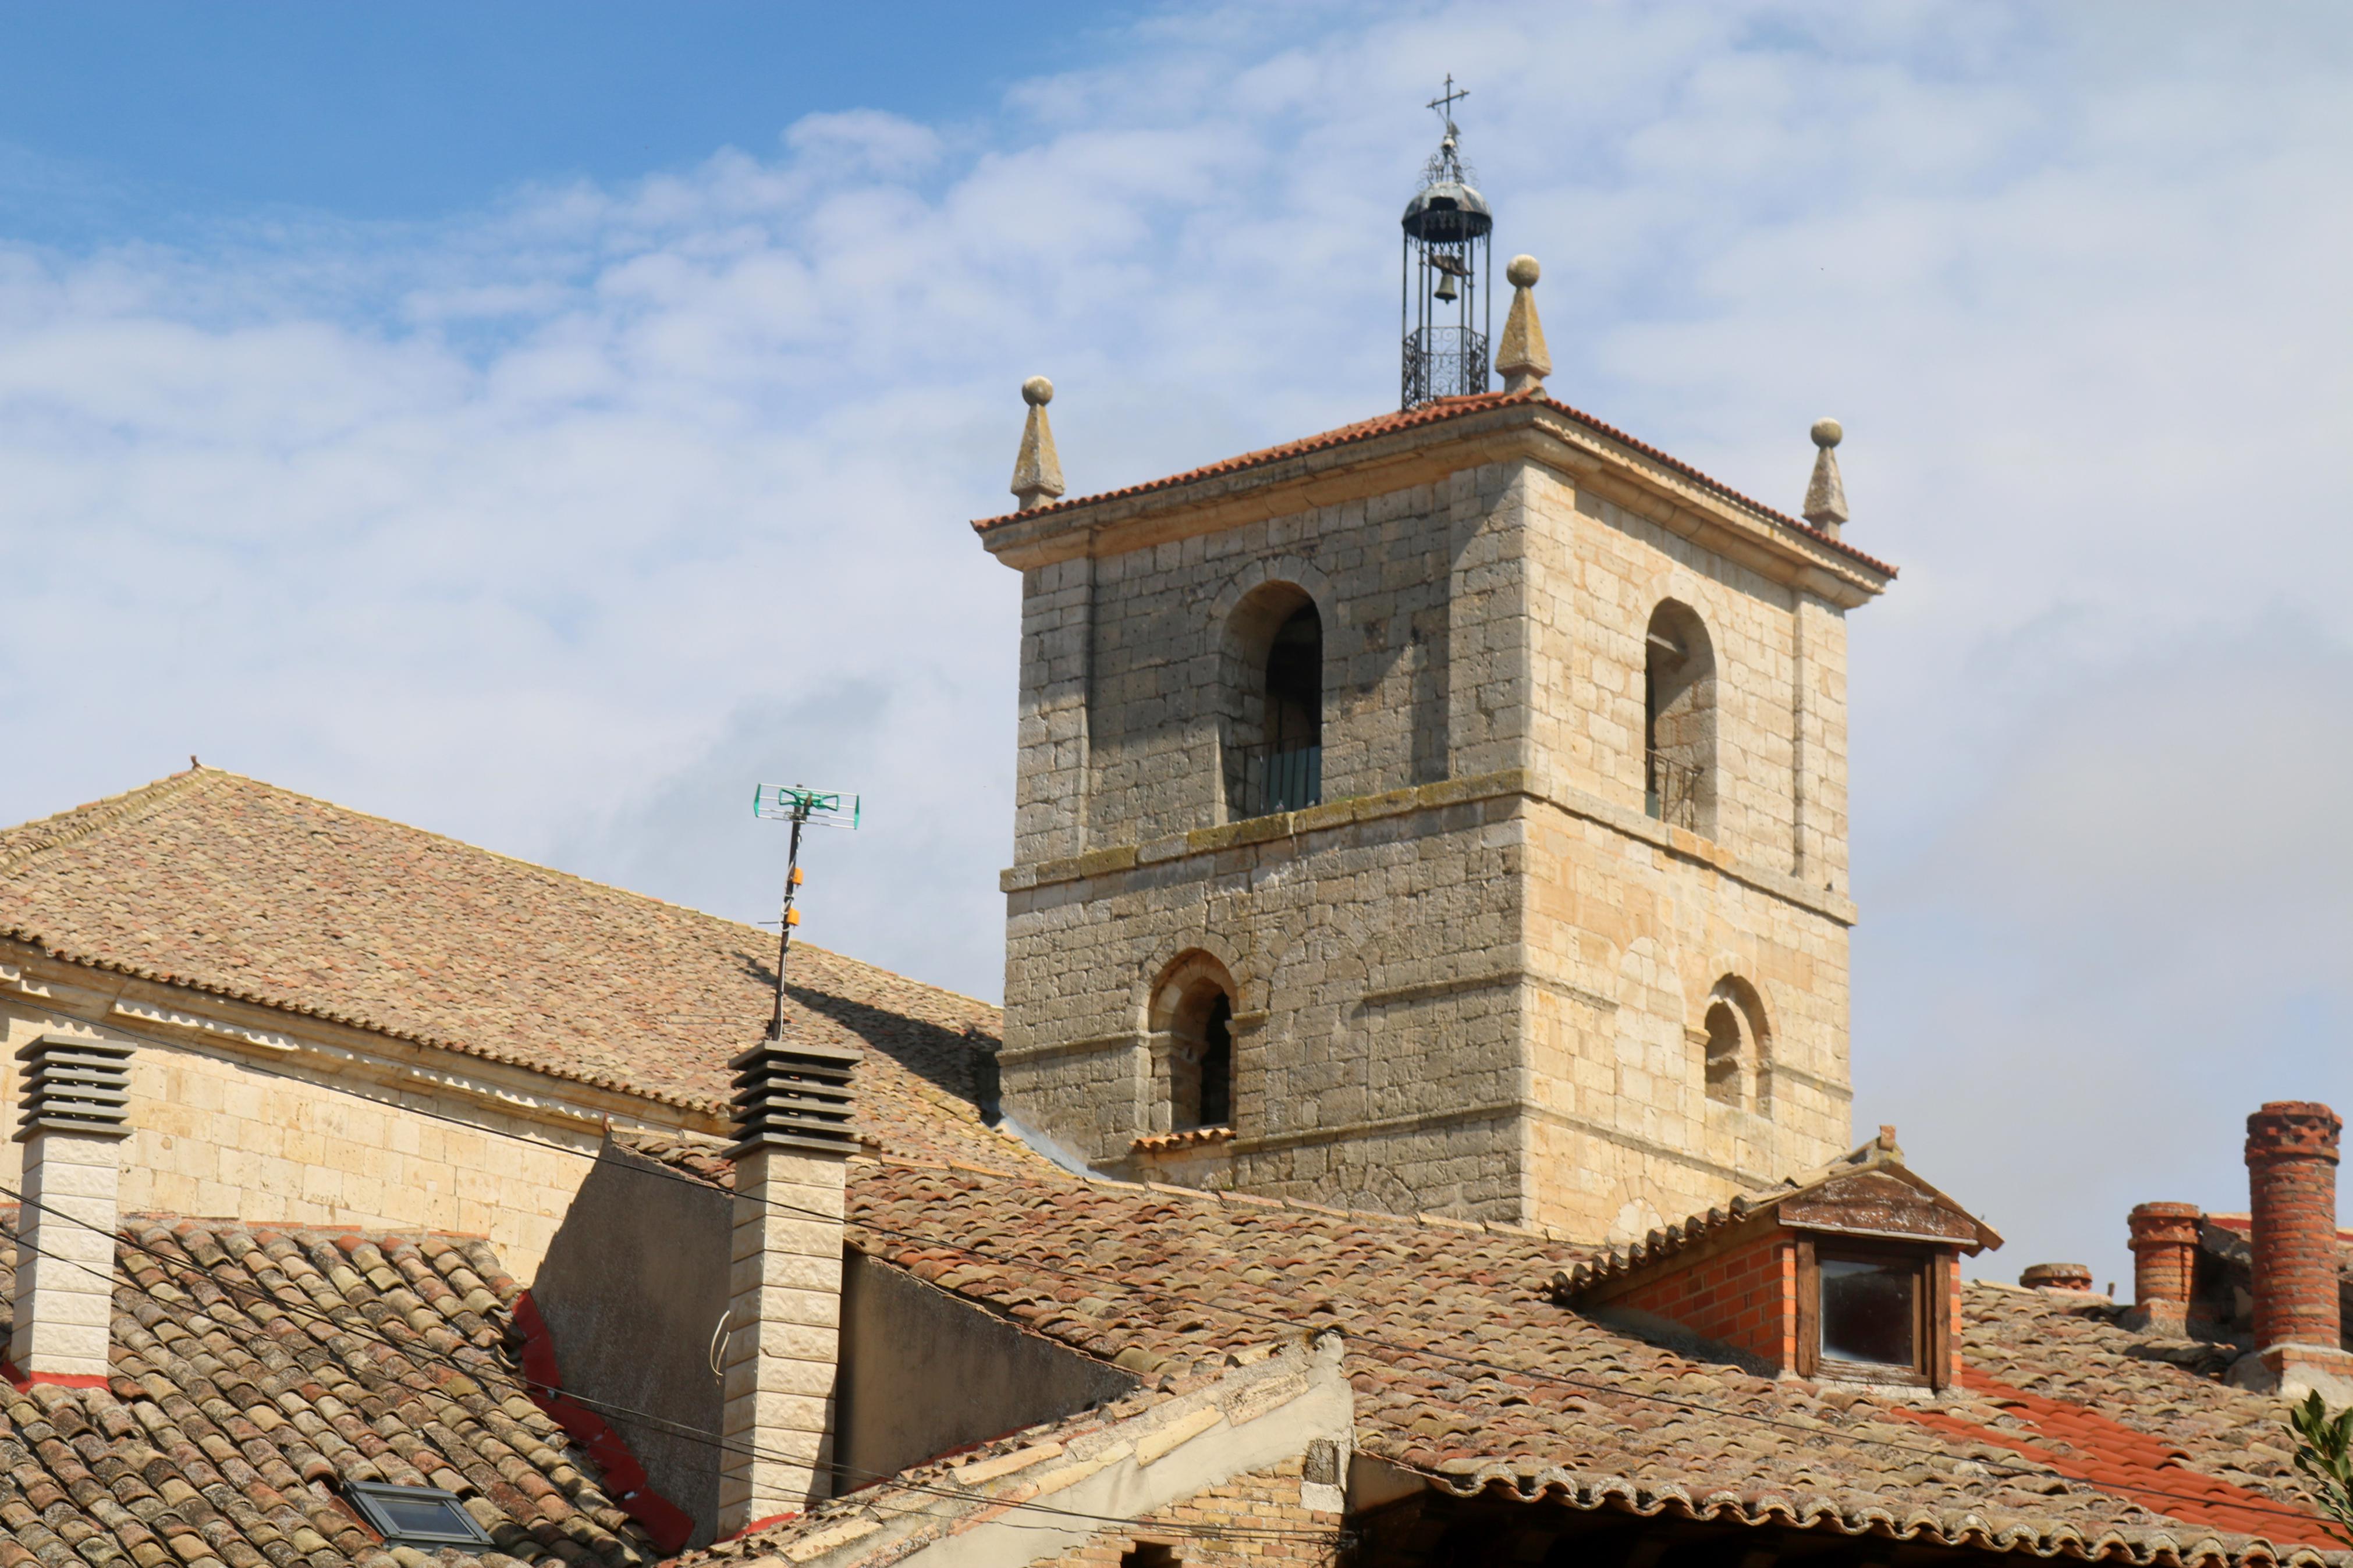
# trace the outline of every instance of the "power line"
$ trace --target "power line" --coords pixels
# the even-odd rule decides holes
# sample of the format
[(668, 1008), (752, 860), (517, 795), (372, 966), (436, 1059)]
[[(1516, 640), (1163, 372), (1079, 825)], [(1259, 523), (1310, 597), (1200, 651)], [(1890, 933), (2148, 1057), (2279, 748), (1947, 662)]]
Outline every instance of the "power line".
[[(360, 1342), (383, 1346), (413, 1362), (428, 1362), (474, 1377), (486, 1368), (463, 1364), (427, 1346), (406, 1344), (342, 1321), (318, 1308), (283, 1300), (264, 1287), (221, 1279), (193, 1258), (177, 1258), (119, 1233), (113, 1240), (176, 1271), (193, 1272), (222, 1291), (247, 1295), (293, 1317), (317, 1322)], [(719, 1450), (794, 1466), (811, 1462), (799, 1457), (781, 1455), (649, 1412), (585, 1395), (529, 1376), (517, 1367), (512, 1376), (521, 1384), (611, 1414), (636, 1420)], [(830, 1460), (825, 1467), (831, 1473), (860, 1476), (879, 1483), (881, 1491), (910, 1491), (952, 1500), (984, 1503), (1053, 1515), (1082, 1522), (1133, 1525), (1134, 1517), (1098, 1514), (1030, 1502), (1010, 1503), (991, 1494), (897, 1479), (899, 1472), (874, 1472)], [(110, 1270), (103, 1276), (111, 1285), (149, 1300), (169, 1313), (200, 1315), (227, 1332), (248, 1331), (273, 1343), (265, 1328), (225, 1321), (198, 1302), (177, 1303), (128, 1277)], [(1346, 1533), (1204, 1524), (1169, 1527), (1182, 1533), (1225, 1539), (1335, 1541)], [(36, 1255), (97, 1275), (87, 1264), (32, 1245), (20, 1229), (0, 1226), (0, 1232)], [(80, 1224), (72, 1216), (0, 1184), (0, 1192), (24, 1205)], [(482, 1361), (504, 1370), (491, 1352), (468, 1346)]]
[[(1718, 1420), (1739, 1421), (1813, 1439), (1833, 1431), (1844, 1440), (1925, 1458), (1975, 1463), (1992, 1477), (2049, 1479), (2055, 1469), (1968, 1458), (1951, 1450), (1876, 1437), (1826, 1424), (1816, 1426), (1532, 1368), (1513, 1366), (1451, 1353), (1429, 1345), (1409, 1345), (1350, 1329), (1350, 1340), (1406, 1357), (1433, 1361), (1496, 1376), (1525, 1378), (1600, 1396), (1651, 1404)], [(1119, 1276), (1091, 1273), (1028, 1258), (1009, 1258), (966, 1243), (897, 1229), (864, 1218), (847, 1222), (876, 1235), (959, 1253), (1005, 1268), (1031, 1270), (1085, 1284), (1105, 1287), (1131, 1295), (1295, 1331), (1303, 1325), (1280, 1315), (1140, 1285)], [(776, 1212), (840, 1224), (836, 1216), (776, 1200), (750, 1198), (658, 1163), (622, 1164), (619, 1169), (681, 1183), (707, 1192), (727, 1193), (732, 1202), (755, 1204)], [(550, 1144), (528, 1135), (441, 1112), (402, 1106), (413, 1114), (547, 1149)], [(2232, 1507), (2311, 1522), (2318, 1517), (2284, 1504), (2232, 1503)], [(2136, 1496), (2212, 1506), (2213, 1499), (2152, 1489), (2136, 1489)], [(295, 1082), (311, 1081), (269, 1067), (239, 1061), (247, 1070)], [(993, 1181), (1023, 1179), (961, 1165), (955, 1174)], [(2062, 1477), (2097, 1490), (2097, 1483)], [(596, 1156), (565, 1151), (592, 1161)]]

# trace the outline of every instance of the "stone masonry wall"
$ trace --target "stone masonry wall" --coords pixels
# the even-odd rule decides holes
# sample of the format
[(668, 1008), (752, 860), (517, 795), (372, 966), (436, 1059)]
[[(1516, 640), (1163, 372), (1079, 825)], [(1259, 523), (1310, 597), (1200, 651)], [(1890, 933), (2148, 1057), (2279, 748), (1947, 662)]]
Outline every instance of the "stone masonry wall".
[(1236, 983), (1234, 1178), (1245, 1189), (1376, 1208), (1426, 1207), (1505, 1219), (1521, 1205), (1516, 1138), (1521, 1030), (1516, 985), (1486, 984), (1516, 945), (1512, 804), (1502, 799), (1442, 801), (1450, 786), (1430, 786), (1431, 805), (1356, 821), (1345, 804), (1301, 814), (1306, 831), (1018, 895), (1008, 959), (1031, 1005), (1030, 1026), (1010, 1037), (999, 1061), (1008, 1101), (1101, 1164), (1116, 1164), (1140, 1132), (1160, 1130), (1137, 1090), (1147, 1071), (1149, 982), (1187, 951), (1208, 951)]
[[(1015, 866), (1009, 873), (1004, 1094), (1013, 1112), (1117, 1169), (1136, 1135), (1166, 1130), (1152, 1082), (1149, 1008), (1155, 979), (1188, 951), (1213, 956), (1234, 979), (1236, 1139), (1203, 1181), (1325, 1202), (1535, 1222), (1596, 1239), (1628, 1236), (1841, 1152), (1849, 1132), (1843, 617), (1834, 607), (1694, 545), (1620, 497), (1523, 460), (1466, 468), (1445, 480), (1025, 574), (1023, 723)], [(1324, 805), (1285, 816), (1228, 823), (1219, 756), (1225, 628), (1237, 604), (1265, 582), (1296, 583), (1316, 600), (1325, 636)], [(1643, 815), (1643, 640), (1662, 598), (1685, 604), (1705, 626), (1716, 669), (1716, 824), (1705, 839)], [(1704, 1022), (1712, 989), (1742, 981), (1763, 1001), (1754, 1088), (1737, 1106), (1705, 1097)]]
[[(519, 1279), (530, 1281), (573, 1195), (593, 1163), (599, 1135), (592, 1124), (574, 1134), (537, 1119), (501, 1115), (473, 1100), (443, 1105), (427, 1089), (376, 1088), (248, 1068), (232, 1057), (90, 1026), (78, 1026), (137, 1046), (132, 1071), (132, 1136), (121, 1144), (121, 1210), (377, 1230), (429, 1229), (487, 1237)], [(0, 1090), (12, 1115), (20, 1095), (14, 1050), (61, 1020), (6, 1005), (0, 1007)], [(0, 1181), (19, 1187), (23, 1144), (0, 1142)], [(424, 1113), (436, 1110), (474, 1121), (479, 1127), (459, 1127)], [(523, 1141), (491, 1131), (495, 1126), (524, 1133)]]
[(1098, 1534), (1086, 1543), (1050, 1559), (1039, 1560), (1060, 1568), (1217, 1568), (1220, 1565), (1271, 1563), (1332, 1565), (1339, 1563), (1339, 1533), (1344, 1517), (1338, 1512), (1308, 1507), (1302, 1498), (1302, 1463), (1295, 1460), (1202, 1489), (1182, 1502), (1140, 1518), (1131, 1526)]

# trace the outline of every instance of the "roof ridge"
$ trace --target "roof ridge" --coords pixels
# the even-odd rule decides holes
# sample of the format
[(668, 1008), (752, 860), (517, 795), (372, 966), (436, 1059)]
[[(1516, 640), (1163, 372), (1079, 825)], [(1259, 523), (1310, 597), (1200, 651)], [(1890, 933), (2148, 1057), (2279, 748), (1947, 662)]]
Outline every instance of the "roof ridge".
[[(1571, 1248), (1590, 1248), (1594, 1244), (1578, 1241), (1546, 1228), (1506, 1222), (1475, 1220), (1426, 1213), (1402, 1215), (1386, 1211), (1339, 1208), (1293, 1198), (1215, 1189), (1194, 1188), (1145, 1180), (1132, 1180), (1094, 1173), (1083, 1174), (1056, 1169), (1071, 1182), (1216, 1204), (1225, 1207), (1273, 1208), (1352, 1221), (1366, 1221), (1426, 1231), (1472, 1232)], [(917, 1159), (886, 1151), (876, 1158), (876, 1163), (982, 1176), (999, 1181), (1035, 1182), (1039, 1173), (998, 1171), (952, 1161)]]
[[(11, 857), (0, 852), (0, 878), (31, 864), (39, 857), (113, 828), (143, 821), (199, 788), (208, 793), (247, 789), (267, 799), (306, 805), (406, 838), (448, 846), (549, 884), (585, 890), (607, 908), (651, 907), (683, 916), (682, 924), (745, 940), (773, 941), (761, 927), (574, 873), (217, 766), (197, 767), (14, 829), (0, 829), (0, 846), (13, 834), (56, 822), (76, 829), (52, 833)], [(103, 973), (119, 973), (269, 1009), (290, 1016), (317, 1019), (463, 1057), (520, 1068), (555, 1080), (608, 1089), (691, 1110), (719, 1110), (724, 1101), (668, 1091), (587, 1071), (572, 1071), (445, 1033), (406, 1027), (350, 1009), (306, 1004), (289, 995), (168, 967), (82, 952), (22, 919), (0, 923), (0, 937), (20, 941), (52, 958)], [(876, 977), (1001, 1018), (1000, 1007), (811, 942), (795, 942), (797, 951), (841, 967), (847, 990), (855, 990), (860, 975)], [(987, 1018), (963, 1022), (964, 1031), (986, 1026)]]
[[(0, 847), (15, 835), (36, 835), (32, 842), (14, 850), (0, 847), (0, 878), (9, 875), (47, 853), (132, 822), (142, 821), (212, 774), (233, 777), (220, 770), (194, 766), (127, 790), (0, 830)], [(57, 830), (42, 837), (39, 829), (58, 824)]]

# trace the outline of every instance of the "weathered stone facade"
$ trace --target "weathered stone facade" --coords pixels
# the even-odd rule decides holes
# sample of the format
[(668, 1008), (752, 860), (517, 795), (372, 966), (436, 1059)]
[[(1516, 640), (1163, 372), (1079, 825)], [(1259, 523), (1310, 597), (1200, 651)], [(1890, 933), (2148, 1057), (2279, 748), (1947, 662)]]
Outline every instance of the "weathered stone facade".
[[(1134, 1139), (1170, 1130), (1171, 974), (1220, 973), (1231, 995), (1234, 1135), (1216, 1159), (1187, 1158), (1187, 1179), (1337, 1204), (1540, 1223), (1585, 1237), (1621, 1237), (1841, 1152), (1849, 1142), (1844, 614), (1884, 587), (1887, 570), (1549, 402), (1508, 396), (1411, 416), (1144, 490), (1044, 508), (982, 526), (986, 545), (1025, 574), (1021, 721), (1002, 1076), (1007, 1108), (1109, 1169), (1129, 1169)], [(1260, 606), (1307, 600), (1322, 624), (1321, 805), (1233, 821), (1231, 752), (1250, 733)], [(1646, 659), (1656, 643), (1701, 666), (1693, 830), (1648, 803)], [(1652, 612), (1671, 602), (1703, 647), (1659, 643)]]
[[(90, 989), (90, 971), (21, 959), (0, 966), (0, 1100), (14, 1107), (23, 1095), (15, 1050), (47, 1031), (137, 1046), (131, 1075), (130, 1136), (118, 1146), (121, 1211), (236, 1217), (250, 1223), (354, 1227), (378, 1233), (412, 1229), (485, 1236), (528, 1281), (595, 1159), (606, 1115), (630, 1128), (647, 1128), (647, 1103), (531, 1072), (394, 1042), (357, 1030), (142, 981), (108, 977), (105, 990)], [(0, 1143), (0, 1184), (18, 1189), (23, 1179), (24, 1145)], [(681, 1114), (677, 1124), (712, 1131), (725, 1123)]]

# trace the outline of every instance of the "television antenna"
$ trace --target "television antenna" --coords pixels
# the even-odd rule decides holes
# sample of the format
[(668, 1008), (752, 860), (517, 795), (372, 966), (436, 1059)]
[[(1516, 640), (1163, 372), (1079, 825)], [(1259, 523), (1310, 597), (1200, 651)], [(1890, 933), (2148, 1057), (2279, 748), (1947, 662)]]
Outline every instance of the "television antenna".
[(759, 820), (779, 820), (790, 823), (788, 866), (778, 921), (780, 932), (773, 1014), (766, 1038), (776, 1042), (783, 1039), (786, 969), (794, 928), (800, 922), (795, 898), (805, 879), (798, 863), (805, 827), (817, 826), (856, 830), (861, 815), (861, 797), (856, 795), (813, 790), (799, 786), (761, 785), (755, 787), (753, 816)]

